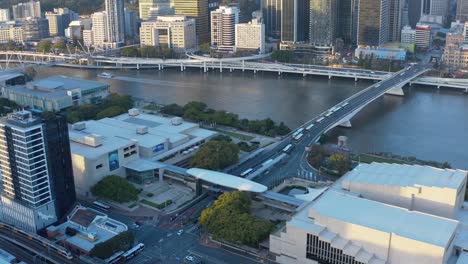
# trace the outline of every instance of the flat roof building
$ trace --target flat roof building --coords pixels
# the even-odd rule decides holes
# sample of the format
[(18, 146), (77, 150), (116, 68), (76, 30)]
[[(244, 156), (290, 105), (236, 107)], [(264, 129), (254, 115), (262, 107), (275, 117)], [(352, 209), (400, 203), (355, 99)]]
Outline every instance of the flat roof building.
[[(113, 174), (121, 176), (128, 176), (138, 183), (144, 183), (156, 180), (156, 174), (152, 172), (159, 167), (152, 163), (174, 159), (179, 161), (188, 157), (188, 152), (193, 153), (198, 147), (217, 133), (212, 131), (201, 129), (198, 124), (183, 121), (181, 118), (168, 118), (142, 113), (135, 109), (130, 109), (128, 114), (124, 114), (114, 117), (75, 123), (69, 131), (76, 190), (78, 194), (85, 196), (89, 195), (89, 188), (106, 176)], [(135, 163), (141, 164), (143, 159), (151, 176), (140, 177), (134, 174), (130, 175), (130, 170), (134, 171)], [(150, 167), (148, 163), (155, 165)]]
[(362, 197), (380, 202), (405, 208), (413, 211), (417, 211), (449, 218), (453, 218), (458, 210), (462, 207), (464, 200), (464, 192), (466, 188), (467, 172), (462, 170), (442, 169), (427, 166), (378, 163), (361, 164), (343, 177), (341, 187), (345, 190), (355, 193), (359, 193)]
[(258, 50), (260, 54), (265, 52), (265, 26), (260, 19), (252, 19), (252, 21), (248, 23), (235, 24), (235, 45), (236, 49), (243, 50)]
[(82, 254), (89, 254), (92, 249), (99, 243), (103, 243), (119, 234), (128, 230), (128, 228), (125, 224), (110, 218), (105, 214), (96, 210), (78, 205), (74, 209), (71, 214), (67, 217), (67, 221), (56, 226), (51, 226), (46, 229), (48, 238), (54, 240), (58, 241), (75, 252)]
[[(280, 263), (348, 263), (367, 264), (402, 263), (441, 263), (456, 263), (459, 248), (457, 244), (460, 236), (464, 236), (459, 220), (442, 217), (427, 213), (431, 210), (419, 211), (397, 206), (409, 195), (414, 194), (411, 189), (421, 190), (422, 194), (435, 194), (429, 204), (435, 205), (438, 201), (442, 203), (451, 196), (445, 197), (436, 190), (440, 188), (446, 190), (463, 188), (461, 193), (464, 197), (466, 185), (466, 172), (457, 170), (443, 170), (423, 166), (395, 165), (374, 163), (369, 165), (362, 165), (342, 177), (327, 191), (301, 208), (286, 225), (282, 230), (270, 236), (270, 251), (276, 255), (276, 261)], [(451, 206), (461, 211), (455, 204)]]
[(1, 88), (2, 96), (21, 105), (48, 111), (59, 111), (68, 107), (80, 105), (85, 102), (89, 103), (93, 103), (105, 97), (109, 94), (109, 84), (100, 82), (61, 76), (56, 76), (32, 82), (25, 85), (12, 86), (8, 86)]
[(190, 19), (184, 16), (158, 16), (155, 21), (143, 22), (140, 28), (140, 43), (144, 46), (156, 46), (158, 47), (163, 46), (180, 50), (195, 49), (197, 45), (196, 40), (196, 24), (194, 19)]

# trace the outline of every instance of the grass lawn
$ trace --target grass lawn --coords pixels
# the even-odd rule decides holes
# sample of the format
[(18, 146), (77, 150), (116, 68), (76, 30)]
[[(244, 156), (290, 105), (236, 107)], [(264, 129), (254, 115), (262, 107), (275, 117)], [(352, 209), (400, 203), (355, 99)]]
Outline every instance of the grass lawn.
[(225, 134), (232, 137), (237, 138), (244, 141), (250, 141), (255, 138), (254, 137), (247, 135), (242, 134), (229, 131), (221, 130), (217, 129), (217, 131), (223, 134)]
[(153, 207), (154, 207), (158, 209), (162, 209), (172, 204), (172, 200), (168, 200), (165, 202), (160, 204), (149, 201), (145, 199), (143, 199), (139, 201), (142, 203)]
[(352, 159), (355, 161), (359, 161), (363, 163), (368, 163), (377, 162), (384, 163), (403, 164), (413, 164), (411, 163), (403, 160), (388, 158), (374, 155), (366, 154), (359, 154), (359, 156)]

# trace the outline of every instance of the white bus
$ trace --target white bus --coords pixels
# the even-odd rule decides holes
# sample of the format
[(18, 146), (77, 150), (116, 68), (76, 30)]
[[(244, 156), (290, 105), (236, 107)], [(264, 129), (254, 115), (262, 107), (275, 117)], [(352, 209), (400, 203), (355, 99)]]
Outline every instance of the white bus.
[(113, 264), (119, 262), (122, 257), (122, 255), (125, 253), (122, 251), (118, 251), (120, 252), (117, 252), (108, 258), (104, 260), (106, 263)]
[(301, 133), (298, 135), (297, 135), (295, 139), (296, 141), (300, 141), (304, 135)]
[(350, 103), (346, 102), (340, 107), (344, 107), (348, 105)]
[(310, 125), (306, 127), (306, 131), (308, 131), (313, 128), (314, 124), (310, 124)]
[(293, 149), (293, 145), (292, 144), (288, 144), (282, 151), (286, 153), (288, 153)]
[(244, 177), (251, 173), (253, 170), (254, 169), (250, 168), (240, 174), (241, 177)]
[(324, 116), (327, 117), (328, 117), (332, 115), (333, 113), (334, 112), (330, 111)]
[(144, 249), (145, 245), (142, 243), (140, 243), (134, 247), (126, 252), (122, 255), (122, 260), (126, 261), (134, 257), (135, 256)]
[(304, 128), (300, 127), (302, 128), (300, 128), (295, 132), (302, 133), (304, 129)]
[(270, 159), (262, 163), (262, 166), (266, 166), (270, 163), (273, 162), (273, 159)]
[(343, 107), (339, 106), (335, 108), (334, 111), (335, 112), (339, 111), (339, 110)]
[(318, 123), (319, 123), (325, 119), (325, 117), (321, 117), (315, 121), (317, 122)]
[(93, 202), (93, 205), (103, 210), (109, 210), (110, 208), (110, 206), (100, 201), (97, 200)]

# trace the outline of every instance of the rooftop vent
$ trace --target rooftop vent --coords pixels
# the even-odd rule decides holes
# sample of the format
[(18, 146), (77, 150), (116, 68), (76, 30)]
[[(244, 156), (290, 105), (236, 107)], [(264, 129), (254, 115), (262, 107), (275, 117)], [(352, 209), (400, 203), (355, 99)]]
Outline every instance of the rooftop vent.
[(139, 114), (139, 110), (135, 108), (130, 109), (128, 110), (128, 114), (131, 116), (138, 116)]
[(141, 135), (149, 133), (148, 132), (148, 127), (146, 126), (139, 126), (138, 128), (137, 126), (136, 132), (137, 134), (141, 134)]
[(183, 119), (180, 117), (175, 117), (171, 119), (171, 124), (175, 126), (180, 125), (183, 123)]
[(76, 122), (78, 123), (74, 123), (72, 126), (73, 129), (76, 130), (80, 131), (86, 129), (86, 123), (84, 122)]

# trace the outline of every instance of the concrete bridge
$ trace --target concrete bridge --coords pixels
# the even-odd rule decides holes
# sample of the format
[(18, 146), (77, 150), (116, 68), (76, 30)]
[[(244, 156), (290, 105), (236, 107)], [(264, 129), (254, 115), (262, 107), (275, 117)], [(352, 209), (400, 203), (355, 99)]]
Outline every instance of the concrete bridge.
[(285, 138), (275, 146), (263, 151), (258, 155), (251, 159), (244, 161), (228, 171), (232, 174), (238, 175), (250, 168), (254, 170), (249, 174), (254, 175), (256, 179), (249, 177), (251, 180), (255, 180), (268, 185), (268, 177), (263, 174), (254, 173), (261, 170), (266, 160), (273, 160), (284, 155), (282, 149), (291, 143), (296, 147), (288, 154), (289, 162), (278, 163), (274, 166), (276, 171), (281, 171), (286, 174), (296, 174), (302, 172), (318, 180), (327, 180), (320, 176), (315, 169), (308, 164), (306, 147), (318, 141), (322, 135), (337, 126), (351, 127), (351, 119), (361, 110), (366, 106), (381, 96), (388, 93), (392, 94), (403, 95), (402, 87), (413, 80), (431, 69), (433, 65), (425, 64), (417, 64), (406, 68), (367, 88), (359, 92), (330, 108), (304, 124), (293, 132), (301, 130), (303, 137), (299, 140), (293, 139), (289, 136)]

